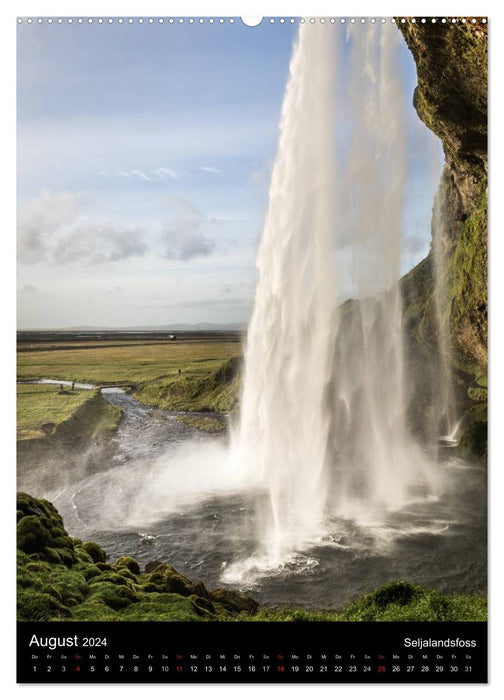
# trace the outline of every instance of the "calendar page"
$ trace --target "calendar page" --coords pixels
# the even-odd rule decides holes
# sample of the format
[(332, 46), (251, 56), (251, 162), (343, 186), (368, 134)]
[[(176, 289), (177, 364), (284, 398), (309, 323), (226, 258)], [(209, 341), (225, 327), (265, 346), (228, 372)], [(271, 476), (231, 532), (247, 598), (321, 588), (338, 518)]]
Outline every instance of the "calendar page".
[(485, 683), (487, 676), (487, 23), (486, 17), (275, 17), (25, 16), (17, 18), (18, 250), (17, 413), (17, 655), (19, 683)]

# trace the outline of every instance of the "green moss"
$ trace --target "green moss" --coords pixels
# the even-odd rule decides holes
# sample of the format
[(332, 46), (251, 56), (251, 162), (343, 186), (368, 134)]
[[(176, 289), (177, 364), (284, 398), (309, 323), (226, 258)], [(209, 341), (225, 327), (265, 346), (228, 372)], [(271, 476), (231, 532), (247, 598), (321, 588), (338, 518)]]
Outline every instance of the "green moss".
[(97, 566), (93, 565), (84, 565), (82, 568), (82, 573), (86, 581), (92, 580), (91, 579), (101, 575), (101, 571)]
[(112, 565), (106, 562), (96, 562), (96, 567), (102, 571), (111, 571), (112, 569)]
[(225, 421), (212, 417), (201, 416), (181, 415), (176, 418), (177, 422), (187, 425), (190, 427), (206, 433), (216, 434), (226, 432), (227, 424)]
[(84, 564), (94, 563), (92, 557), (88, 553), (82, 546), (83, 543), (78, 539), (79, 544), (75, 546), (75, 541), (74, 539), (75, 555), (78, 561)]
[(43, 552), (44, 550), (45, 557), (48, 562), (51, 563), (61, 564), (62, 562), (61, 558), (56, 550), (50, 547), (44, 547)]
[(103, 582), (112, 583), (118, 586), (123, 585), (128, 587), (128, 578), (123, 576), (118, 573), (111, 571), (107, 572), (102, 572), (97, 576), (93, 577), (92, 581), (92, 585), (96, 585)]
[(132, 557), (124, 556), (118, 559), (114, 564), (114, 568), (119, 568), (117, 569), (125, 568), (133, 574), (140, 574), (140, 566)]
[(463, 226), (450, 265), (451, 290), (450, 295), (450, 320), (455, 331), (461, 334), (462, 346), (466, 354), (478, 360), (479, 370), (476, 374), (481, 375), (481, 368), (486, 369), (487, 314), (487, 205), (486, 178), (480, 184), (479, 200)]
[(19, 549), (27, 553), (39, 552), (51, 543), (51, 535), (49, 530), (45, 527), (40, 517), (35, 515), (26, 515), (17, 523), (17, 545)]
[(485, 596), (473, 595), (462, 595), (448, 596), (429, 588), (399, 580), (390, 582), (363, 596), (353, 603), (338, 611), (312, 611), (300, 609), (261, 609), (256, 615), (243, 617), (242, 619), (254, 621), (412, 621), (485, 621), (487, 617), (487, 602)]
[(71, 615), (70, 610), (58, 602), (55, 597), (47, 593), (37, 591), (30, 588), (31, 589), (18, 589), (17, 601), (18, 619), (22, 621), (44, 621), (61, 618), (67, 618)]
[(121, 609), (129, 605), (136, 600), (135, 594), (125, 585), (118, 585), (112, 582), (102, 581), (98, 583), (94, 579), (91, 586), (91, 592), (88, 598), (87, 603), (93, 604), (100, 603), (116, 611)]
[(132, 394), (140, 401), (163, 409), (198, 412), (229, 413), (237, 408), (241, 381), (241, 358), (234, 357), (228, 360), (215, 371), (205, 375), (194, 375), (182, 374), (138, 385)]
[(82, 543), (82, 548), (91, 558), (94, 563), (106, 563), (106, 554), (104, 550), (97, 543), (90, 541)]
[[(116, 621), (154, 621), (158, 622), (181, 621), (200, 621), (201, 617), (195, 610), (192, 600), (175, 594), (157, 593), (153, 592), (143, 597), (137, 601), (116, 609), (103, 605), (102, 601), (95, 599), (89, 599), (83, 604), (75, 607), (72, 611), (73, 618), (77, 620)], [(206, 619), (216, 619), (215, 616), (206, 615)]]
[(221, 589), (216, 589), (210, 593), (210, 598), (213, 602), (218, 603), (227, 610), (232, 613), (237, 613), (246, 612), (252, 614), (257, 612), (259, 606), (256, 601), (246, 595), (233, 590)]

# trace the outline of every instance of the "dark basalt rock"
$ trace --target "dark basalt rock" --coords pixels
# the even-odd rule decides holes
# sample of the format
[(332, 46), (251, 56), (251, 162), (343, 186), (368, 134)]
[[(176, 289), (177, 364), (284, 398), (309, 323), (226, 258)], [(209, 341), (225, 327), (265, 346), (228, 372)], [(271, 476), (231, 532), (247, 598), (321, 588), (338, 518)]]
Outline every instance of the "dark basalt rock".
[(144, 568), (145, 573), (150, 573), (163, 564), (163, 562), (159, 560), (154, 560), (149, 562), (145, 565), (145, 570)]
[(248, 595), (231, 590), (223, 589), (217, 589), (210, 592), (210, 598), (213, 602), (220, 603), (225, 608), (231, 612), (246, 612), (250, 614), (257, 612), (259, 605), (255, 600)]
[(454, 383), (459, 414), (465, 412), (468, 435), (461, 449), (468, 454), (467, 444), (481, 456), (486, 454), (486, 419), (480, 419), (486, 410), (487, 330), (487, 25), (459, 20), (455, 23), (421, 22), (419, 17), (413, 24), (408, 17), (403, 24), (398, 17), (397, 24), (411, 51), (417, 67), (418, 85), (412, 99), (420, 118), (442, 141), (445, 157), (445, 166), (437, 195), (442, 218), (441, 226), (433, 227), (432, 234), (441, 250), (445, 251), (444, 280), (437, 282), (432, 272), (433, 264), (432, 253), (401, 280), (409, 356), (414, 360), (413, 375), (414, 394), (409, 419), (415, 429), (421, 424), (435, 390), (427, 376), (436, 362), (437, 342), (434, 295), (435, 284), (441, 284), (448, 294), (441, 312), (447, 319), (451, 330)]

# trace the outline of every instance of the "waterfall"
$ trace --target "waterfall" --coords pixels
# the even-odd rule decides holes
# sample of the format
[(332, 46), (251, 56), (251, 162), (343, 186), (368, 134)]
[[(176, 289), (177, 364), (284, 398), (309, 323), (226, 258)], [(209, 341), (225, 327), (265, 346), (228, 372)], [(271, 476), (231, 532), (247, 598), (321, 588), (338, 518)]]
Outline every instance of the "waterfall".
[(434, 292), (433, 296), (436, 326), (438, 367), (436, 391), (437, 399), (433, 408), (434, 412), (433, 431), (435, 439), (440, 439), (445, 443), (451, 443), (456, 444), (458, 431), (462, 423), (462, 418), (456, 415), (456, 410), (451, 368), (452, 364), (452, 354), (449, 318), (449, 311), (447, 307), (448, 289), (447, 290), (448, 278), (446, 263), (446, 252), (445, 219), (443, 203), (443, 190), (441, 187), (436, 194), (433, 208), (432, 229), (432, 248), (434, 279)]
[(259, 275), (254, 308), (248, 332), (239, 436), (240, 455), (261, 478), (270, 494), (270, 510), (265, 528), (266, 547), (273, 560), (318, 528), (323, 511), (326, 491), (326, 458), (330, 416), (325, 403), (334, 346), (334, 311), (337, 301), (333, 261), (334, 239), (336, 228), (334, 118), (334, 32), (321, 24), (301, 28), (290, 66), (290, 74), (282, 111), (278, 151), (271, 178), (268, 211), (257, 260)]
[[(233, 450), (244, 472), (256, 474), (269, 498), (262, 505), (258, 542), (266, 565), (274, 566), (309, 540), (324, 533), (331, 518), (346, 517), (366, 522), (400, 507), (420, 489), (426, 494), (434, 485), (431, 465), (411, 436), (406, 425), (406, 395), (400, 299), (398, 284), (406, 153), (404, 105), (394, 59), (400, 36), (395, 26), (354, 26), (345, 37), (342, 29), (318, 23), (302, 25), (293, 53), (281, 117), (279, 145), (272, 173), (267, 216), (257, 258), (259, 277), (245, 353), (245, 370), (240, 421), (233, 437)], [(338, 307), (343, 282), (350, 284), (358, 299)], [(338, 74), (336, 58), (350, 51), (348, 68)], [(336, 94), (350, 117), (340, 124)]]
[(349, 151), (341, 176), (341, 209), (345, 212), (344, 229), (339, 235), (350, 254), (353, 288), (358, 301), (341, 308), (333, 371), (332, 404), (333, 427), (331, 432), (332, 480), (329, 496), (332, 512), (361, 520), (381, 518), (387, 510), (400, 508), (412, 494), (412, 488), (430, 490), (434, 478), (430, 464), (409, 432), (406, 421), (408, 392), (403, 343), (402, 304), (399, 285), (401, 244), (407, 155), (405, 101), (401, 93), (396, 54), (401, 38), (395, 27), (389, 26), (352, 31), (351, 68), (347, 98), (353, 124)]

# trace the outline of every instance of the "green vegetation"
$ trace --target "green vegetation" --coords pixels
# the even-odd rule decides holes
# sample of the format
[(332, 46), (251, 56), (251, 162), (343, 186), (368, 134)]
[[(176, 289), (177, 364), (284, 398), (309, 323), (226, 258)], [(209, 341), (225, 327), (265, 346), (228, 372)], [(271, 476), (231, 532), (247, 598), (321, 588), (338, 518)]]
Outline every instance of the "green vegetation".
[(57, 349), (33, 352), (21, 349), (18, 352), (18, 380), (46, 378), (64, 379), (95, 384), (108, 384), (121, 383), (144, 384), (151, 382), (177, 378), (179, 368), (184, 377), (206, 377), (217, 371), (223, 362), (231, 358), (241, 356), (241, 343), (228, 341), (222, 342), (199, 342), (167, 341), (163, 343), (151, 344), (125, 343), (120, 346), (103, 346), (101, 341), (75, 349), (75, 342), (70, 343), (73, 349)]
[(201, 431), (213, 434), (222, 433), (226, 431), (227, 427), (227, 423), (224, 421), (213, 417), (199, 416), (182, 415), (177, 417), (177, 422), (179, 422)]
[(118, 425), (123, 412), (117, 407), (113, 406), (103, 398), (99, 392), (87, 390), (65, 390), (60, 393), (58, 385), (39, 385), (19, 384), (17, 388), (17, 440), (29, 440), (43, 438), (52, 435), (68, 435), (92, 437), (114, 431)]
[[(225, 341), (219, 342), (182, 342), (149, 343), (140, 346), (138, 342), (106, 346), (98, 340), (95, 345), (88, 343), (76, 349), (74, 343), (67, 350), (61, 342), (56, 349), (34, 351), (24, 348), (18, 350), (18, 379), (23, 380), (46, 378), (65, 379), (96, 384), (126, 383), (131, 385), (134, 397), (146, 404), (169, 410), (226, 413), (236, 408), (239, 393), (241, 357), (242, 349), (240, 342)], [(206, 423), (193, 426), (210, 431), (210, 425)], [(211, 429), (219, 427), (215, 423)]]
[(216, 371), (208, 373), (207, 376), (199, 376), (185, 371), (179, 375), (137, 385), (132, 394), (139, 400), (147, 404), (156, 406), (163, 409), (186, 411), (224, 413), (231, 411), (237, 407), (239, 397), (241, 357), (234, 357), (220, 365)]
[(132, 557), (122, 556), (114, 563), (108, 563), (106, 554), (99, 544), (70, 537), (66, 531), (61, 517), (48, 501), (20, 492), (17, 497), (18, 593), (18, 620), (175, 621), (204, 620), (296, 621), (305, 620), (346, 621), (374, 620), (379, 621), (449, 621), (486, 620), (486, 598), (478, 595), (447, 596), (421, 586), (400, 581), (393, 581), (362, 597), (342, 610), (260, 609), (252, 598), (236, 591), (220, 589), (208, 591), (203, 583), (191, 581), (166, 563), (155, 561), (148, 564), (142, 572), (139, 564)]
[[(451, 310), (450, 317), (453, 328), (458, 331), (461, 347), (464, 351), (464, 356), (474, 358), (472, 366), (463, 365), (463, 369), (477, 375), (485, 375), (481, 368), (486, 368), (487, 360), (486, 340), (487, 336), (487, 317), (486, 308), (487, 274), (487, 184), (486, 178), (481, 181), (477, 203), (462, 227), (453, 256), (450, 261), (450, 278), (451, 282), (450, 299)], [(485, 303), (478, 303), (478, 300), (485, 300)]]
[(257, 620), (274, 621), (485, 621), (487, 617), (487, 597), (475, 595), (463, 595), (447, 596), (429, 588), (399, 580), (390, 582), (363, 596), (340, 611), (314, 611), (299, 609), (262, 609), (252, 619)]
[(487, 365), (487, 307), (486, 303), (487, 283), (487, 201), (486, 178), (481, 183), (479, 201), (463, 225), (450, 266), (450, 277), (452, 284), (450, 299), (450, 316), (452, 327), (458, 330), (459, 346), (461, 350), (456, 357), (457, 366), (474, 379), (468, 388), (468, 395), (473, 403), (465, 412), (466, 427), (459, 441), (459, 452), (462, 457), (467, 458), (477, 455), (487, 458), (487, 408), (488, 398), (486, 369)]

